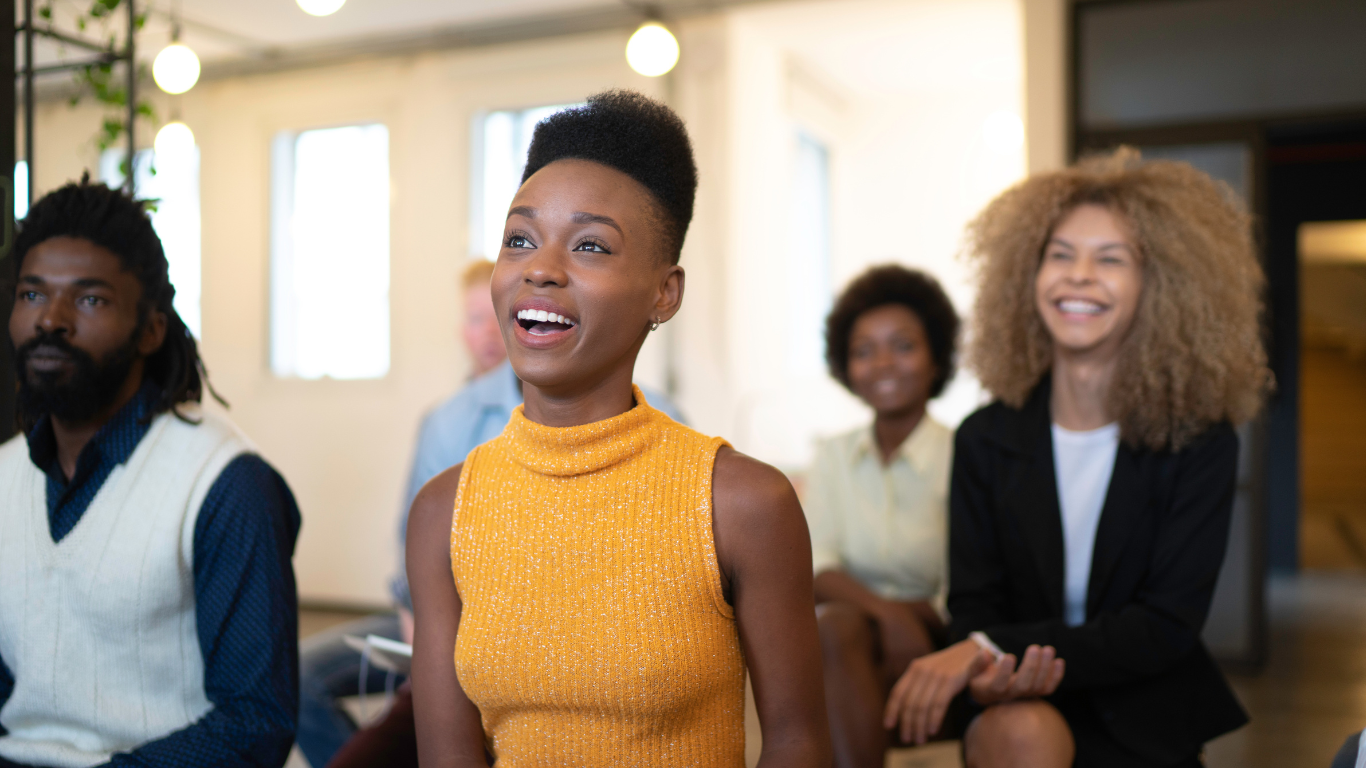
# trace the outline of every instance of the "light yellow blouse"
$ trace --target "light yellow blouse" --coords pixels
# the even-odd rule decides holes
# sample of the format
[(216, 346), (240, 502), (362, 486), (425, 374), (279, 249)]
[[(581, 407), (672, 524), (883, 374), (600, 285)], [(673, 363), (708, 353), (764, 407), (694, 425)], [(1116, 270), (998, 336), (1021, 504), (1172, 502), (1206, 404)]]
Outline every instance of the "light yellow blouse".
[(926, 415), (893, 456), (889, 466), (882, 466), (870, 425), (818, 443), (804, 504), (812, 541), (814, 573), (840, 568), (883, 598), (908, 601), (933, 600), (940, 609), (946, 592), (948, 487), (953, 448), (953, 431)]

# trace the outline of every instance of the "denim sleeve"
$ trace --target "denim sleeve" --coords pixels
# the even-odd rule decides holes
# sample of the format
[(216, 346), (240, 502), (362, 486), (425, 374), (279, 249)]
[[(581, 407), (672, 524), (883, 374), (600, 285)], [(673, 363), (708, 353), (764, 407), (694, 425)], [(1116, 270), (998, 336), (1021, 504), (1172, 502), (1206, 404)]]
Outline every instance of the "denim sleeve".
[(437, 410), (424, 417), (419, 433), (417, 446), (400, 513), (398, 531), (398, 570), (390, 584), (391, 593), (396, 605), (412, 612), (412, 600), (406, 576), (405, 550), (406, 542), (406, 529), (410, 507), (417, 494), (425, 483), (450, 465), (442, 463), (449, 458), (449, 450), (444, 450), (441, 411)]
[(112, 758), (108, 766), (148, 768), (191, 766), (198, 768), (280, 767), (285, 763), (294, 739), (298, 714), (297, 592), (291, 560), (300, 525), (299, 509), (284, 479), (260, 457), (245, 454), (232, 461), (214, 482), (201, 508), (194, 534), (194, 576), (198, 638), (204, 662), (204, 687), (212, 708), (198, 721), (181, 730)]
[[(2, 657), (0, 657), (0, 709), (7, 702), (12, 693), (14, 685), (14, 679), (12, 674), (6, 665)], [(4, 735), (8, 732), (0, 724), (0, 735)]]

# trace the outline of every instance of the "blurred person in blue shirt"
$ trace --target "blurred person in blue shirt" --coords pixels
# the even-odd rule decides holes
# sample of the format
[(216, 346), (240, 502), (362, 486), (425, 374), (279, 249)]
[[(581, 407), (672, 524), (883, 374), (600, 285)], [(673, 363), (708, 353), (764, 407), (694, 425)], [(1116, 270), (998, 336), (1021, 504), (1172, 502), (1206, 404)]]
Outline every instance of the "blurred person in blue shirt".
[[(403, 558), (408, 512), (415, 495), (429, 479), (463, 460), (473, 448), (499, 435), (523, 399), (521, 385), (508, 361), (488, 287), (494, 263), (481, 260), (470, 266), (462, 277), (465, 313), (461, 335), (475, 369), (472, 380), (425, 416), (420, 427), (417, 448), (405, 492), (398, 529), (399, 568), (390, 585), (396, 611), (349, 622), (301, 642), (301, 704), (297, 743), (313, 768), (325, 767), (356, 731), (357, 726), (340, 704), (341, 698), (360, 694), (360, 655), (343, 642), (346, 635), (363, 637), (371, 634), (412, 643), (412, 607)], [(674, 403), (661, 393), (641, 387), (649, 403), (679, 422), (685, 421)], [(366, 694), (394, 689), (395, 682), (380, 670), (370, 669), (365, 682)], [(386, 719), (382, 727), (392, 731), (411, 730), (410, 722), (395, 722), (412, 714), (408, 705), (394, 707), (401, 716)], [(399, 688), (400, 696), (406, 696), (406, 688)]]

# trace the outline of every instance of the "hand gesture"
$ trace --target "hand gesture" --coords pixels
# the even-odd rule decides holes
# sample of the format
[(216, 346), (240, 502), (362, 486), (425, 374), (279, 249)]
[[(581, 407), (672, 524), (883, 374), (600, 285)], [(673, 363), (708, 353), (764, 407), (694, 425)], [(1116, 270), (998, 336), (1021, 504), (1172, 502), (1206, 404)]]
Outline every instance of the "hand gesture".
[(901, 741), (922, 744), (939, 731), (949, 705), (955, 696), (965, 688), (969, 680), (977, 677), (991, 666), (994, 659), (990, 652), (981, 648), (972, 640), (964, 640), (945, 649), (916, 659), (896, 683), (888, 700), (884, 716), (884, 727), (890, 729), (900, 726)]
[(1054, 647), (1032, 645), (1027, 648), (1022, 661), (1016, 671), (1016, 657), (1012, 654), (1007, 654), (972, 679), (969, 684), (969, 691), (976, 702), (985, 706), (1010, 701), (1048, 696), (1056, 690), (1063, 677), (1065, 670), (1064, 660), (1057, 657)]

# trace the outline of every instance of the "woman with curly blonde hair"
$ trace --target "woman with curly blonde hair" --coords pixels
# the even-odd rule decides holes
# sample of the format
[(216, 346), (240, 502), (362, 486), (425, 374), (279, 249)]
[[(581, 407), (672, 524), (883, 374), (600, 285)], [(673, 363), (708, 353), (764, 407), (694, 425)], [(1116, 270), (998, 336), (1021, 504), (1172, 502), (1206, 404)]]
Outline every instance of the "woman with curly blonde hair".
[(1031, 177), (994, 200), (970, 227), (970, 251), (979, 269), (979, 291), (967, 360), (997, 400), (968, 418), (957, 431), (950, 495), (950, 630), (957, 644), (916, 660), (898, 682), (887, 705), (886, 725), (919, 742), (936, 733), (955, 697), (971, 719), (963, 739), (968, 766), (1199, 766), (1203, 743), (1246, 722), (1246, 716), (1199, 638), (1226, 548), (1239, 445), (1233, 426), (1254, 416), (1270, 383), (1259, 328), (1263, 278), (1254, 254), (1248, 217), (1227, 188), (1184, 163), (1141, 162), (1137, 152), (1126, 148), (1065, 170)]

